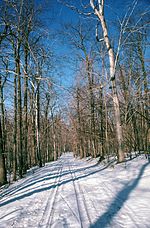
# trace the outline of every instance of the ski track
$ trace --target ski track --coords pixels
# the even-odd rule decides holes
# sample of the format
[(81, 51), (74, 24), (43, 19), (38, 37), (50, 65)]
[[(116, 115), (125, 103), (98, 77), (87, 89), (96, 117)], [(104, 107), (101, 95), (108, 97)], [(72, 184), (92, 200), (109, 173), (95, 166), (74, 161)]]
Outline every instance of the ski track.
[[(90, 194), (87, 192), (86, 187), (81, 184), (80, 181), (76, 181), (75, 184), (77, 190), (78, 188), (78, 193), (80, 194), (80, 198), (79, 203), (80, 201), (80, 206), (82, 209), (82, 213), (84, 212), (86, 220), (84, 218), (82, 218), (83, 222), (84, 220), (86, 221), (85, 225), (84, 222), (82, 227), (86, 228), (87, 226), (90, 227), (94, 221), (95, 220), (91, 217), (94, 215), (90, 215), (91, 207), (93, 211), (94, 209), (94, 213), (97, 218), (98, 218), (100, 211), (102, 211), (102, 209), (104, 205), (101, 202), (101, 208), (95, 206), (95, 205), (92, 199), (91, 198)], [(108, 192), (108, 190), (106, 186), (105, 185), (105, 189), (104, 187), (100, 189), (104, 192), (109, 196), (110, 196), (110, 192)], [(74, 179), (79, 180), (77, 179), (81, 176), (76, 175), (76, 173), (72, 171), (74, 169), (71, 169), (71, 172), (73, 176), (74, 174)], [(86, 173), (84, 170), (83, 168), (82, 175), (84, 174), (87, 175), (87, 171)], [(98, 226), (94, 226), (98, 228), (99, 228), (99, 224)], [(88, 225), (87, 223), (88, 220)]]
[(76, 177), (74, 173), (71, 169), (71, 167), (69, 163), (68, 164), (69, 170), (71, 175), (74, 188), (74, 189), (76, 200), (78, 212), (78, 215), (80, 223), (81, 228), (83, 228), (83, 223), (82, 218), (81, 211), (80, 207), (81, 209), (81, 201), (80, 203), (78, 195), (79, 193), (79, 186), (75, 180)]
[[(105, 177), (106, 168), (96, 164), (96, 162), (80, 160), (73, 158), (72, 154), (69, 153), (64, 155), (56, 162), (51, 163), (38, 170), (31, 176), (27, 176), (26, 178), (15, 183), (7, 189), (3, 191), (0, 200), (0, 205), (4, 205), (4, 209), (9, 211), (0, 211), (0, 228), (71, 228), (101, 228), (105, 227), (114, 228), (150, 228), (148, 224), (149, 218), (143, 217), (143, 214), (135, 213), (139, 210), (135, 207), (136, 203), (133, 205), (130, 203), (119, 194), (121, 190), (125, 188), (125, 183), (128, 183), (128, 179), (121, 183), (119, 187), (113, 181), (111, 174), (108, 170)], [(135, 181), (132, 177), (129, 181)], [(136, 176), (138, 173), (136, 170)], [(147, 176), (147, 174), (142, 176)], [(19, 197), (23, 195), (20, 199)], [(107, 219), (110, 220), (106, 222)]]
[[(64, 190), (66, 191), (65, 186), (65, 184), (63, 184), (64, 179), (63, 178), (63, 174), (62, 176), (59, 180), (57, 191), (57, 195), (56, 193), (54, 200), (53, 198), (53, 209), (51, 214), (51, 218), (48, 223), (48, 226), (46, 227), (59, 227), (59, 223), (57, 226), (57, 221), (55, 221), (55, 213), (57, 213), (58, 202), (57, 204), (56, 200), (59, 200), (60, 197), (62, 199), (64, 203), (70, 211), (72, 215), (77, 223), (77, 227), (78, 226), (82, 228), (83, 228), (82, 223), (81, 214), (80, 210), (78, 197), (77, 194), (76, 186), (74, 182), (74, 180), (71, 169), (70, 168), (69, 163), (64, 161), (65, 165), (65, 170), (67, 178), (66, 181), (66, 183), (68, 179), (70, 184), (71, 184), (72, 192), (74, 193), (73, 196), (75, 203), (74, 205), (76, 209), (76, 211), (74, 211), (74, 207), (72, 210), (71, 206), (67, 200), (62, 194), (63, 189)], [(68, 226), (66, 221), (65, 227), (69, 227), (69, 223)]]
[(63, 168), (63, 164), (61, 160), (60, 162), (61, 166), (60, 167), (58, 170), (57, 176), (58, 175), (55, 179), (54, 185), (56, 186), (53, 191), (54, 192), (50, 192), (49, 197), (48, 195), (47, 201), (44, 212), (41, 219), (40, 223), (38, 227), (40, 228), (41, 227), (46, 227), (46, 228), (50, 226), (52, 222), (54, 210), (54, 207), (58, 191), (59, 186), (62, 173)]

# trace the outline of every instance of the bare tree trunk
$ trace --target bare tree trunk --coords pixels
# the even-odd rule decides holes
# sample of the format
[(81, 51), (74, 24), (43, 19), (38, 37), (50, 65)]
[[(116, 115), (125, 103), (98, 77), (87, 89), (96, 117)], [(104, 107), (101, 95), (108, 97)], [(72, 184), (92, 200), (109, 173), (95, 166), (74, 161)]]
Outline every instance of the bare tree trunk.
[(23, 170), (25, 174), (28, 167), (28, 147), (27, 149), (28, 145), (28, 64), (27, 66), (28, 62), (28, 51), (26, 47), (24, 51), (25, 57), (25, 67), (24, 84), (24, 135), (23, 133), (24, 141), (24, 146), (23, 150), (24, 152), (23, 156), (24, 164)]
[(0, 74), (0, 107), (1, 105), (0, 114), (1, 112), (0, 119), (0, 185), (5, 184), (7, 181), (6, 173), (5, 160), (5, 156), (7, 155), (3, 155), (6, 153), (5, 147), (6, 143), (6, 139), (5, 122), (5, 118), (4, 105), (3, 90), (2, 79)]
[(6, 150), (5, 152), (6, 143), (6, 131), (5, 122), (5, 118), (4, 103), (4, 96), (3, 91), (4, 83), (2, 83), (2, 78), (0, 74), (0, 105), (1, 109), (0, 107), (1, 119), (2, 132), (3, 140), (3, 150), (5, 154)]
[(37, 144), (36, 146), (37, 156), (39, 167), (42, 167), (42, 159), (41, 155), (40, 142), (40, 92), (39, 90), (40, 84), (41, 83), (37, 82), (37, 86), (36, 97), (36, 118), (35, 122), (36, 128), (36, 144)]
[(108, 144), (109, 146), (108, 139), (108, 115), (107, 110), (106, 97), (104, 101), (105, 102), (104, 106), (105, 104), (105, 149), (106, 153), (109, 153), (109, 149), (108, 146), (109, 148)]
[(55, 123), (53, 123), (53, 149), (54, 157), (54, 161), (58, 160), (57, 159), (57, 155), (56, 146), (56, 134), (55, 127)]
[(80, 95), (79, 88), (77, 88), (77, 96), (76, 94), (77, 100), (77, 111), (78, 125), (78, 129), (77, 127), (78, 134), (79, 148), (80, 158), (83, 158), (84, 154), (84, 149), (82, 137), (81, 130), (81, 120), (80, 105)]
[(3, 138), (2, 131), (1, 120), (1, 116), (0, 119), (0, 186), (7, 183), (6, 169), (5, 165), (5, 161), (3, 147)]
[(17, 54), (16, 59), (16, 71), (18, 79), (18, 148), (19, 164), (19, 174), (20, 178), (22, 178), (23, 166), (23, 143), (22, 126), (22, 100), (21, 87), (21, 83), (20, 66), (20, 41), (18, 41), (16, 53)]
[[(106, 141), (106, 139), (105, 136), (107, 136), (107, 132), (106, 135), (105, 134), (104, 127), (105, 129), (104, 124), (104, 116), (106, 119), (105, 121), (107, 122), (107, 107), (105, 107), (105, 100), (103, 92), (103, 86), (102, 84), (104, 79), (105, 73), (105, 64), (104, 57), (102, 54), (102, 76), (100, 84), (99, 99), (100, 97), (100, 130), (101, 134), (100, 132), (101, 144), (101, 160), (103, 160), (105, 155), (106, 153), (107, 155), (107, 147), (104, 151), (104, 137)], [(104, 110), (106, 111), (106, 115), (104, 115)], [(107, 129), (107, 123), (106, 124), (106, 131)], [(107, 141), (106, 145), (108, 143)]]
[(15, 73), (14, 80), (14, 125), (13, 140), (13, 178), (14, 182), (16, 180), (17, 164), (17, 76)]
[(90, 107), (90, 117), (91, 123), (90, 130), (91, 142), (93, 150), (91, 151), (93, 151), (92, 156), (95, 157), (96, 157), (96, 153), (95, 136), (95, 106), (94, 102), (93, 85), (93, 80), (92, 67), (89, 59), (87, 55), (86, 57), (86, 63), (87, 67), (86, 68), (88, 77), (89, 91)]
[(54, 110), (51, 110), (52, 124), (52, 130), (53, 138), (52, 142), (53, 154), (53, 160), (56, 161), (57, 160), (57, 156), (56, 143), (56, 131), (55, 127), (56, 129), (55, 124), (56, 120), (54, 120), (53, 111)]
[(49, 133), (48, 120), (48, 112), (49, 108), (50, 98), (48, 94), (46, 94), (46, 97), (47, 101), (46, 99), (47, 104), (46, 102), (45, 117), (45, 138), (44, 143), (45, 141), (45, 153), (44, 151), (45, 162), (48, 162), (49, 158), (49, 150), (48, 146), (49, 148), (48, 143), (48, 137)]
[(105, 159), (104, 158), (104, 154), (105, 156), (104, 151), (104, 125), (103, 127), (104, 123), (102, 122), (104, 122), (103, 118), (104, 120), (103, 111), (104, 106), (103, 103), (103, 90), (101, 86), (99, 93), (101, 94), (99, 95), (100, 101), (100, 106), (99, 110), (100, 114), (100, 135), (101, 149), (101, 160)]
[(32, 131), (31, 138), (31, 146), (32, 144), (31, 149), (30, 155), (31, 159), (31, 165), (34, 166), (37, 162), (36, 146), (36, 134), (35, 119), (35, 115), (36, 117), (35, 112), (36, 111), (35, 108), (36, 108), (35, 105), (34, 91), (34, 87), (32, 87), (32, 91), (29, 93), (30, 97), (31, 109), (31, 133)]
[(94, 5), (94, 0), (90, 0), (91, 7), (92, 7), (101, 24), (103, 32), (104, 41), (106, 45), (108, 51), (110, 68), (110, 77), (112, 84), (113, 101), (115, 116), (116, 131), (118, 144), (118, 162), (122, 162), (124, 160), (123, 141), (122, 127), (121, 125), (120, 112), (119, 101), (117, 93), (116, 85), (115, 72), (115, 58), (113, 49), (111, 45), (110, 40), (108, 35), (108, 31), (104, 15), (104, 0), (99, 1), (98, 7), (97, 5)]

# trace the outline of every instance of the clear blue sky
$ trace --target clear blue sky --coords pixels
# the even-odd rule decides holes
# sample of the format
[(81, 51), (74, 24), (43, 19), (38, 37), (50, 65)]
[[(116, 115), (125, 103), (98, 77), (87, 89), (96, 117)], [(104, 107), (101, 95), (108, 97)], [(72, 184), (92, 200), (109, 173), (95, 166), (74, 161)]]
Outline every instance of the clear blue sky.
[[(63, 24), (68, 23), (72, 23), (72, 24), (76, 23), (79, 19), (79, 17), (82, 18), (78, 14), (61, 4), (56, 1), (58, 0), (36, 0), (37, 4), (41, 4), (43, 8), (43, 12), (41, 18), (44, 23), (46, 28), (48, 29), (50, 33), (55, 33), (55, 34), (60, 31), (63, 27)], [(114, 35), (116, 31), (116, 23), (117, 17), (121, 18), (126, 14), (127, 10), (135, 1), (131, 0), (106, 0), (105, 3), (105, 7), (106, 21), (108, 22), (109, 26), (109, 31)], [(60, 73), (58, 77), (62, 76), (61, 81), (64, 86), (69, 86), (73, 81), (73, 72), (72, 67), (68, 62), (67, 58), (64, 58), (64, 62), (63, 62), (66, 67), (60, 65)], [(50, 41), (58, 56), (64, 55), (67, 56), (72, 55), (72, 51), (70, 46), (66, 43), (61, 44), (60, 40), (60, 36), (57, 34), (54, 41)], [(138, 3), (139, 8), (136, 7), (135, 12), (137, 12), (137, 9), (142, 11), (141, 12), (145, 11), (149, 9), (150, 11), (150, 0), (139, 0)], [(79, 0), (67, 0), (65, 1), (71, 2), (75, 4), (79, 7), (81, 1)], [(89, 0), (85, 0), (82, 2), (86, 3), (89, 3)], [(88, 10), (91, 10), (90, 6)], [(65, 59), (67, 60), (65, 63)], [(93, 37), (94, 39), (94, 34)]]

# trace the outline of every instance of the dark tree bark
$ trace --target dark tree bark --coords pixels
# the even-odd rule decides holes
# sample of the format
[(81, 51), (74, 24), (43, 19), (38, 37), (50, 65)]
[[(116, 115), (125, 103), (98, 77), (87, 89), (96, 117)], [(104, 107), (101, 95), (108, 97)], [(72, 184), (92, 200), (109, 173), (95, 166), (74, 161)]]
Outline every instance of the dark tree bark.
[(35, 122), (36, 126), (36, 144), (37, 158), (39, 166), (40, 167), (42, 167), (42, 160), (41, 151), (40, 136), (40, 83), (41, 82), (37, 81), (37, 85), (36, 98), (36, 118)]
[(24, 145), (23, 152), (24, 150), (23, 157), (24, 164), (23, 169), (24, 173), (26, 173), (26, 171), (28, 168), (28, 50), (27, 43), (24, 49), (25, 60), (25, 64), (24, 71), (25, 69), (24, 80), (24, 135), (23, 133), (24, 140)]
[(1, 120), (1, 116), (0, 119), (0, 186), (6, 184), (7, 182), (6, 170), (5, 161), (3, 146), (3, 138), (2, 131)]
[(78, 125), (77, 129), (78, 133), (78, 144), (79, 142), (78, 148), (80, 156), (80, 158), (83, 158), (84, 156), (84, 147), (82, 135), (81, 128), (82, 122), (81, 124), (81, 119), (80, 104), (80, 92), (78, 87), (77, 90), (76, 94), (77, 104), (77, 111)]
[(49, 94), (46, 94), (46, 101), (45, 116), (45, 132), (44, 136), (45, 134), (45, 138), (44, 142), (45, 140), (45, 146), (44, 144), (45, 148), (45, 152), (44, 157), (45, 157), (44, 162), (46, 161), (47, 163), (49, 160), (49, 147), (48, 142), (49, 138), (48, 140), (49, 134), (49, 128), (48, 124), (49, 126), (48, 118), (48, 114), (50, 101), (50, 97)]
[(21, 81), (20, 64), (20, 42), (18, 39), (18, 42), (16, 50), (16, 67), (17, 79), (18, 85), (17, 83), (18, 88), (17, 86), (18, 105), (18, 150), (19, 166), (19, 174), (20, 178), (22, 178), (23, 172), (23, 143), (22, 126), (22, 98), (21, 85)]

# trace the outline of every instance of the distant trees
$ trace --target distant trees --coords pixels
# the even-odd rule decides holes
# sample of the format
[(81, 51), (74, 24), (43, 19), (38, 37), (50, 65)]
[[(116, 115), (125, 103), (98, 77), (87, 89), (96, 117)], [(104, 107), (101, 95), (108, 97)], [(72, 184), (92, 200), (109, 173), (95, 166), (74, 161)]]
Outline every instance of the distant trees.
[[(148, 74), (147, 62), (145, 57), (145, 52), (147, 48), (147, 43), (148, 29), (146, 29), (146, 17), (143, 25), (143, 22), (138, 25), (139, 26), (134, 27), (135, 31), (133, 32), (132, 33), (133, 27), (133, 25), (129, 24), (128, 29), (131, 32), (130, 39), (127, 40), (128, 46), (127, 45), (124, 49), (125, 53), (130, 53), (126, 64), (129, 66), (130, 72), (129, 74), (132, 79), (131, 89), (134, 95), (134, 97), (130, 97), (130, 101), (129, 102), (131, 106), (132, 119), (132, 123), (134, 127), (134, 136), (137, 140), (137, 142), (135, 148), (137, 150), (143, 150), (147, 151), (148, 150), (148, 146), (149, 112), (149, 97), (148, 78), (149, 72)], [(136, 24), (133, 17), (132, 24)]]
[[(88, 86), (86, 88), (88, 95), (87, 101), (87, 105), (89, 108), (89, 122), (90, 126), (89, 131), (89, 137), (88, 135), (89, 140), (88, 144), (90, 149), (93, 156), (94, 157), (96, 157), (97, 152), (96, 151), (96, 138), (95, 133), (96, 135), (95, 128), (95, 100), (94, 96), (95, 97), (93, 88), (95, 83), (95, 76), (93, 71), (94, 53), (92, 49), (92, 45), (88, 45), (89, 40), (91, 41), (89, 38), (91, 33), (90, 29), (92, 28), (90, 27), (85, 28), (86, 24), (80, 22), (75, 26), (71, 26), (69, 30), (69, 41), (80, 53), (79, 60), (81, 60), (85, 71), (81, 73), (83, 73), (85, 82), (87, 82)], [(80, 145), (78, 146), (81, 153), (80, 154), (80, 158), (84, 157), (87, 152), (83, 145), (83, 141), (85, 141), (81, 135), (80, 132), (85, 130), (81, 130), (82, 126), (82, 123), (80, 115), (80, 105), (81, 107), (80, 101), (81, 91), (77, 84), (76, 93), (77, 104), (78, 122), (78, 134), (80, 139), (78, 140)], [(73, 38), (72, 34), (74, 34)]]

